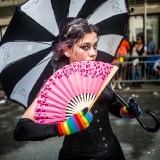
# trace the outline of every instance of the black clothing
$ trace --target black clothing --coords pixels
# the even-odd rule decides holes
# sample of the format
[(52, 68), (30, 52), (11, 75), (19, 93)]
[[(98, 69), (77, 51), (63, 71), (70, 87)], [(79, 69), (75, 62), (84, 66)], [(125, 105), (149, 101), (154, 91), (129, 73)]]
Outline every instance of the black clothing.
[[(144, 50), (144, 46), (138, 51), (137, 49), (138, 56), (143, 56)], [(144, 59), (144, 57), (139, 57), (139, 61), (143, 61)]]
[(117, 160), (124, 160), (123, 152), (122, 151), (118, 141), (115, 136), (110, 125), (108, 111), (117, 116), (120, 117), (120, 109), (122, 106), (119, 102), (115, 103), (116, 99), (112, 93), (106, 88), (105, 89), (91, 110), (91, 111), (93, 115), (93, 120), (87, 129), (81, 131), (77, 133), (66, 136), (65, 137), (62, 149), (59, 156), (59, 160), (72, 160), (72, 158), (70, 159), (65, 158), (64, 159), (64, 155), (67, 155), (65, 157), (72, 156), (77, 160), (78, 160), (78, 157), (85, 159), (84, 157), (88, 157), (88, 160), (90, 158), (98, 157), (103, 160), (104, 156), (106, 160), (112, 159), (113, 160), (119, 159)]
[[(144, 76), (145, 70), (145, 65), (144, 61), (146, 61), (146, 57), (142, 57), (143, 56), (144, 52), (144, 46), (145, 48), (144, 44), (143, 47), (139, 50), (141, 51), (137, 51), (138, 55), (141, 56), (140, 58), (139, 56), (139, 60), (140, 62), (143, 61), (143, 63), (138, 64), (143, 67), (141, 69), (142, 71), (142, 78)], [(139, 85), (139, 84), (138, 83), (138, 85)]]
[(63, 149), (61, 149), (59, 155), (58, 160), (125, 160), (124, 156), (118, 141), (115, 136), (115, 140), (117, 141), (117, 149), (116, 149), (117, 151), (114, 155), (114, 153), (110, 156), (106, 155), (108, 154), (101, 156), (90, 156), (86, 157), (88, 156), (74, 155), (75, 154), (65, 152)]
[[(125, 160), (124, 156), (119, 143), (112, 130), (109, 120), (109, 112), (113, 114), (118, 117), (120, 117), (120, 109), (122, 106), (117, 100), (116, 102), (116, 97), (106, 87), (92, 108), (91, 111), (93, 115), (93, 120), (87, 129), (81, 131), (67, 136), (65, 136), (64, 143), (59, 155), (59, 160), (92, 160), (90, 159), (97, 160)], [(26, 118), (22, 118), (18, 122), (14, 132), (14, 139), (18, 141), (37, 141), (56, 136), (59, 136), (58, 127), (57, 129), (57, 124), (40, 124), (36, 123), (31, 120)]]
[(14, 131), (13, 136), (16, 141), (39, 141), (44, 140), (51, 137), (60, 136), (59, 131), (58, 133), (57, 125), (55, 124), (41, 124), (35, 123), (35, 122), (31, 120), (26, 118), (21, 118), (23, 119), (20, 119)]

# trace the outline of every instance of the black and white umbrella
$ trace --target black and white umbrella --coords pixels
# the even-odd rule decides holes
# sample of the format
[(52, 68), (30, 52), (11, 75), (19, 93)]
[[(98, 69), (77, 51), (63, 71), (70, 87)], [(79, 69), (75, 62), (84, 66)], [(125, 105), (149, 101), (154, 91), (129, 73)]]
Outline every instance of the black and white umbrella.
[(59, 24), (61, 20), (67, 17), (77, 17), (86, 18), (89, 22), (98, 26), (100, 30), (100, 37), (98, 47), (99, 54), (97, 59), (106, 62), (111, 62), (115, 55), (116, 51), (126, 32), (126, 27), (128, 22), (129, 12), (126, 0), (30, 0), (20, 6), (16, 7), (14, 14), (5, 34), (4, 35), (0, 44), (0, 81), (2, 84), (8, 98), (19, 103), (25, 107), (29, 106), (38, 93), (44, 82), (52, 73), (51, 58), (54, 53), (52, 53), (52, 44), (56, 42), (59, 30)]

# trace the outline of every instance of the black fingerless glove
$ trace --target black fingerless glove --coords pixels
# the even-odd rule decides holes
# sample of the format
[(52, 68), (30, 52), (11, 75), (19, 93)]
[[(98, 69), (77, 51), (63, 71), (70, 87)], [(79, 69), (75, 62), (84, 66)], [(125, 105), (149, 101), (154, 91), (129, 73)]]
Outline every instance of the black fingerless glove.
[(139, 105), (135, 100), (134, 98), (130, 98), (127, 103), (129, 105), (127, 106), (123, 106), (120, 111), (121, 116), (128, 119), (132, 119), (137, 117), (141, 115), (142, 113), (141, 109), (140, 109)]

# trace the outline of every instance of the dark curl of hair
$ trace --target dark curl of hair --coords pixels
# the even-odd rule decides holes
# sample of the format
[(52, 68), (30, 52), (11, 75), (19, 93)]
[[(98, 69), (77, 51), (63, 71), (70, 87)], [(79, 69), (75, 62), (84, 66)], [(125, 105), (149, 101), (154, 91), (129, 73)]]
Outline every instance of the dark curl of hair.
[(89, 24), (87, 20), (86, 19), (78, 18), (74, 18), (70, 17), (63, 20), (60, 24), (59, 31), (58, 41), (55, 45), (54, 43), (53, 52), (54, 53), (53, 55), (52, 62), (54, 69), (57, 68), (57, 69), (60, 68), (65, 65), (69, 63), (69, 61), (68, 57), (65, 56), (64, 53), (65, 48), (72, 48), (77, 41), (85, 36), (85, 34), (89, 33), (94, 32), (99, 36), (99, 30), (97, 26), (95, 25)]

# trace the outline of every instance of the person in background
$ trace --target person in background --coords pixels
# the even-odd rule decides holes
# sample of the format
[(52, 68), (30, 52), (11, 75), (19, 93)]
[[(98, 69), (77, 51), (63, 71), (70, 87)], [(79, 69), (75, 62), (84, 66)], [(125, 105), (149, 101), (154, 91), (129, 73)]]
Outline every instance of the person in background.
[(3, 105), (1, 104), (6, 104), (7, 102), (7, 98), (4, 91), (2, 89), (2, 83), (0, 81), (0, 104)]
[(154, 75), (156, 75), (156, 79), (160, 79), (160, 59), (156, 61), (154, 65), (153, 70), (154, 70), (156, 74)]
[[(109, 119), (109, 112), (118, 117), (121, 118), (133, 119), (140, 115), (141, 113), (138, 103), (133, 100), (135, 99), (129, 99), (128, 102), (129, 107), (122, 104), (117, 100), (115, 94), (106, 87), (92, 108), (91, 111), (86, 113), (86, 110), (84, 110), (71, 116), (67, 121), (56, 123), (58, 124), (42, 124), (36, 123), (35, 116), (35, 108), (37, 104), (37, 97), (34, 101), (28, 108), (22, 116), (18, 122), (13, 135), (15, 140), (20, 141), (40, 141), (44, 140), (48, 138), (56, 137), (65, 136), (64, 140), (63, 145), (60, 151), (58, 160), (121, 160), (125, 160), (125, 158), (119, 143), (117, 139), (112, 130), (111, 125)], [(96, 60), (97, 54), (97, 45), (99, 37), (99, 31), (97, 26), (90, 24), (87, 20), (80, 18), (67, 18), (62, 21), (60, 26), (58, 43), (54, 45), (53, 66), (53, 70), (55, 71), (60, 68), (67, 64), (75, 62), (86, 61), (92, 61)], [(81, 123), (84, 124), (82, 128)], [(111, 87), (111, 84), (108, 85)], [(65, 131), (64, 126), (66, 129)]]
[[(131, 46), (128, 40), (127, 41), (127, 37), (125, 37), (122, 42), (121, 45), (122, 46), (125, 48), (127, 52), (127, 57), (126, 55), (124, 60), (126, 60), (124, 62), (128, 61), (127, 62), (130, 60), (130, 56)], [(122, 77), (122, 79), (129, 79), (129, 78), (131, 74), (131, 67), (130, 63), (126, 63), (124, 66), (124, 72), (122, 73), (124, 73)], [(122, 86), (123, 88), (126, 87), (125, 83), (122, 83)], [(130, 89), (129, 85), (126, 89)]]
[(120, 46), (123, 46), (126, 50), (129, 55), (129, 53), (131, 48), (129, 43), (127, 39), (125, 38), (124, 38)]
[(146, 66), (146, 73), (147, 79), (151, 79), (153, 75), (153, 69), (154, 63), (156, 59), (155, 54), (156, 53), (155, 50), (155, 44), (152, 37), (150, 37), (148, 38), (147, 53), (148, 57), (146, 59), (147, 63), (148, 62)]
[(155, 44), (152, 37), (149, 37), (148, 40), (147, 51), (147, 55), (155, 55)]
[(133, 83), (133, 87), (136, 87), (141, 88), (141, 82), (140, 82), (143, 78), (144, 80), (145, 68), (145, 63), (144, 65), (145, 58), (147, 54), (147, 48), (144, 44), (144, 40), (143, 36), (139, 36), (138, 35), (137, 40), (132, 50), (132, 51), (131, 55), (133, 59), (132, 70), (132, 80), (135, 81), (135, 80), (137, 81), (137, 76), (139, 82), (134, 82)]
[(119, 47), (117, 50), (116, 57), (113, 61), (114, 62), (111, 62), (119, 67), (118, 74), (117, 72), (115, 79), (113, 80), (118, 80), (118, 82), (113, 83), (113, 88), (117, 88), (116, 87), (121, 90), (122, 89), (122, 85), (121, 82), (123, 78), (127, 78), (125, 77), (125, 73), (127, 70), (125, 62), (127, 59), (129, 55), (130, 49), (130, 45), (128, 41), (127, 42), (126, 38), (124, 38)]

